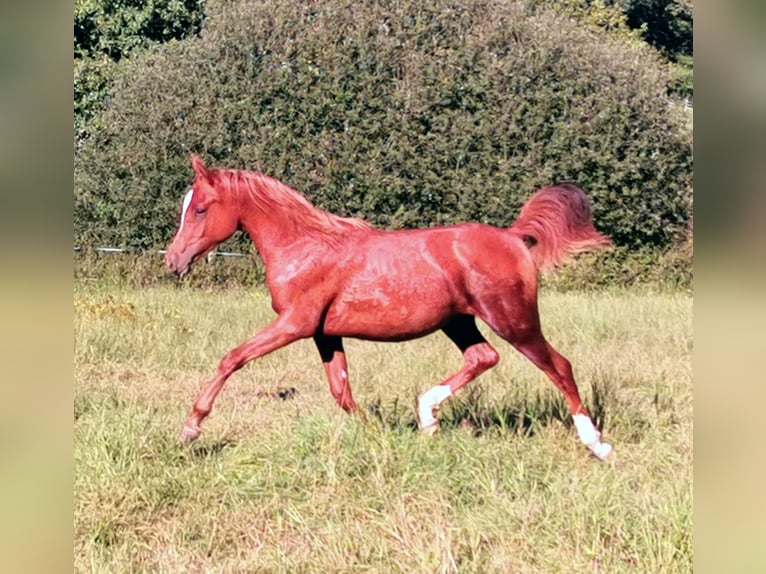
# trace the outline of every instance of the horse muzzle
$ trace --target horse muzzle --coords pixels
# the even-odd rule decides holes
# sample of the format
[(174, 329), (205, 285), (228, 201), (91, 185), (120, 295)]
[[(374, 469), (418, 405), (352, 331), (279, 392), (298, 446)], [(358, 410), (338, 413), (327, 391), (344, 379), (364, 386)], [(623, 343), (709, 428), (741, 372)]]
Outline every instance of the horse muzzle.
[(180, 278), (184, 276), (189, 271), (190, 261), (186, 260), (177, 253), (167, 251), (165, 258), (165, 263), (169, 270), (175, 275)]

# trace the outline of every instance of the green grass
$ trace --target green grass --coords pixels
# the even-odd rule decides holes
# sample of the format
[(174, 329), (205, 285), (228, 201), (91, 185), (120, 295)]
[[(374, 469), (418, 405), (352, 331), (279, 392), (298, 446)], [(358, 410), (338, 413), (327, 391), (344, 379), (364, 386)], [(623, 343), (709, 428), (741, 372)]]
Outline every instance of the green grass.
[[(182, 448), (175, 439), (196, 393), (223, 354), (273, 318), (265, 291), (208, 291), (168, 287), (143, 289), (79, 283), (75, 288), (75, 404), (74, 565), (77, 572), (583, 572), (692, 572), (692, 461), (691, 296), (638, 293), (541, 294), (541, 312), (547, 338), (572, 361), (583, 397), (617, 452), (612, 464), (599, 463), (578, 440), (560, 396), (544, 376), (511, 348), (483, 329), (501, 354), (501, 364), (464, 389), (441, 409), (442, 433), (430, 439), (415, 431), (415, 397), (460, 366), (460, 355), (442, 334), (395, 345), (346, 340), (352, 390), (367, 419), (346, 416), (331, 399), (317, 353), (310, 341), (301, 341), (249, 365), (231, 377), (196, 443)], [(258, 394), (294, 386), (298, 392), (289, 400), (269, 399)]]

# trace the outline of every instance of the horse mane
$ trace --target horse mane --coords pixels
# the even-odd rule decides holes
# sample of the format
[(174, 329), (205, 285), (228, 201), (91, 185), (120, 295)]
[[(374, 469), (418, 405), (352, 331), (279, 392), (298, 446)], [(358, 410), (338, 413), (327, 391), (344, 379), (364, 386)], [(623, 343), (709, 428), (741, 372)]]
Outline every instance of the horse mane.
[(286, 218), (289, 223), (315, 237), (332, 243), (337, 241), (352, 231), (372, 229), (371, 225), (358, 218), (342, 217), (317, 208), (300, 193), (274, 178), (258, 172), (242, 170), (212, 170), (211, 176), (216, 185), (235, 196), (239, 194), (246, 194), (256, 208), (267, 214), (277, 210)]

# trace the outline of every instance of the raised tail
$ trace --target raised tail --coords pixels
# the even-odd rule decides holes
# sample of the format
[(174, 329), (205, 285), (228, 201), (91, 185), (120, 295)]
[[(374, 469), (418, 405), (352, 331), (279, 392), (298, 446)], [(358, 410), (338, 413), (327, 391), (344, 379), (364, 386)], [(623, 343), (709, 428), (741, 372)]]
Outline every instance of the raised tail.
[(590, 251), (611, 245), (611, 240), (598, 232), (593, 228), (591, 209), (586, 195), (579, 187), (570, 183), (562, 183), (557, 185), (540, 189), (522, 207), (520, 215), (509, 229), (522, 239), (530, 250), (538, 270), (544, 272), (552, 270), (576, 254)]

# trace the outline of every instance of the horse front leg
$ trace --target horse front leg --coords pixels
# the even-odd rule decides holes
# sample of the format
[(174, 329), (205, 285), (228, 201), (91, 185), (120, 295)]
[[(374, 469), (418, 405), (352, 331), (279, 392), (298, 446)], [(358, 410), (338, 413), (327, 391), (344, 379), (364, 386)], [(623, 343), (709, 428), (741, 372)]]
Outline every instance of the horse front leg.
[(293, 315), (284, 314), (258, 333), (252, 338), (228, 353), (221, 361), (214, 377), (204, 385), (196, 399), (192, 409), (188, 415), (179, 437), (182, 443), (189, 443), (197, 439), (201, 431), (200, 425), (209, 414), (217, 397), (228, 377), (249, 362), (300, 339), (311, 335), (313, 328), (307, 328), (306, 324), (298, 321)]
[(319, 351), (328, 380), (331, 392), (338, 405), (349, 414), (357, 412), (357, 406), (352, 396), (348, 378), (348, 373), (345, 355), (341, 338), (322, 334), (316, 334), (313, 339)]

